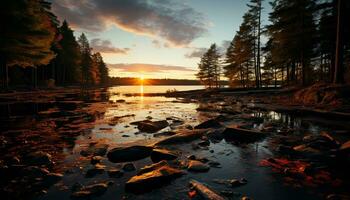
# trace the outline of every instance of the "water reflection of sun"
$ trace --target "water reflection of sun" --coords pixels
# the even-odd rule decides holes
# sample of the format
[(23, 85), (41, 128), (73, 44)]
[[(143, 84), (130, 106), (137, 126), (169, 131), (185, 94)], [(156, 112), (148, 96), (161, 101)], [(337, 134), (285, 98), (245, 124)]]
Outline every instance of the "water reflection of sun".
[(140, 99), (142, 103), (143, 101), (144, 97), (143, 93), (144, 95), (144, 84), (145, 80), (143, 75), (141, 75), (140, 78)]

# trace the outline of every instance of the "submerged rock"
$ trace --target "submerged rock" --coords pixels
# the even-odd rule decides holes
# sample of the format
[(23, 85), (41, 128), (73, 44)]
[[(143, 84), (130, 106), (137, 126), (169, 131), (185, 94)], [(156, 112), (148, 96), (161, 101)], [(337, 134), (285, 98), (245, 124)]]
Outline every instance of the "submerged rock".
[(145, 158), (151, 155), (152, 149), (154, 148), (147, 146), (132, 146), (128, 147), (118, 147), (111, 150), (107, 153), (107, 155), (108, 159), (112, 162), (124, 162), (133, 161)]
[(193, 190), (194, 190), (205, 200), (225, 200), (225, 198), (220, 195), (216, 192), (203, 184), (195, 180), (191, 180), (190, 183), (191, 186)]
[(153, 150), (151, 154), (151, 158), (153, 162), (158, 162), (162, 160), (173, 160), (177, 158), (177, 155), (174, 153), (168, 150), (164, 149), (153, 149)]
[(197, 172), (205, 172), (209, 171), (210, 167), (209, 166), (205, 164), (200, 161), (196, 160), (190, 160), (189, 165), (188, 163), (188, 168), (186, 168), (190, 171)]
[(146, 120), (148, 121), (143, 121), (138, 123), (137, 126), (137, 128), (141, 131), (149, 133), (153, 133), (158, 131), (169, 126), (169, 124), (166, 120), (156, 121), (152, 121)]
[(136, 170), (136, 168), (134, 164), (132, 163), (125, 163), (122, 168), (123, 170), (127, 172)]
[(141, 193), (149, 191), (153, 189), (161, 186), (167, 183), (168, 183), (175, 178), (179, 177), (184, 174), (184, 172), (180, 170), (173, 168), (166, 164), (167, 165), (161, 165), (149, 167), (148, 168), (154, 170), (149, 171), (147, 170), (142, 173), (132, 177), (133, 178), (129, 179), (125, 185), (125, 189), (128, 191), (136, 193)]

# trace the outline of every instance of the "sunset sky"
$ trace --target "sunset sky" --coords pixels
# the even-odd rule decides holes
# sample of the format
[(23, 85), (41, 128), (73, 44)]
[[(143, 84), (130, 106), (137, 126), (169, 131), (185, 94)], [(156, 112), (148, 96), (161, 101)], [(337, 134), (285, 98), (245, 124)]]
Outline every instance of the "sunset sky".
[[(53, 12), (62, 20), (66, 19), (78, 37), (82, 32), (86, 33), (94, 50), (101, 52), (105, 61), (109, 67), (111, 76), (128, 77), (163, 78), (171, 78), (194, 79), (200, 57), (203, 51), (215, 42), (221, 49), (225, 49), (238, 29), (243, 15), (247, 10), (247, 0), (79, 0), (52, 0)], [(268, 4), (264, 2), (263, 24), (267, 23)]]

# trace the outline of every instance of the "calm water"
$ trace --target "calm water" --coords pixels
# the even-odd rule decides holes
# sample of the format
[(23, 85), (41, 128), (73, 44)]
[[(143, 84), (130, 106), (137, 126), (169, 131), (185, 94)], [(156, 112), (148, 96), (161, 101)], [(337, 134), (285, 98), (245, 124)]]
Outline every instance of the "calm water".
[[(169, 146), (169, 149), (181, 152), (180, 160), (190, 155), (202, 156), (221, 163), (221, 168), (212, 168), (206, 173), (190, 173), (173, 181), (169, 184), (142, 195), (137, 195), (124, 192), (124, 183), (137, 173), (135, 172), (125, 172), (122, 178), (109, 178), (107, 173), (99, 174), (92, 178), (85, 178), (86, 171), (92, 168), (89, 158), (81, 157), (80, 152), (93, 144), (108, 145), (110, 148), (132, 144), (150, 144), (165, 137), (157, 137), (153, 134), (140, 132), (135, 126), (130, 125), (130, 122), (147, 119), (158, 120), (164, 120), (169, 117), (178, 118), (185, 122), (181, 124), (172, 124), (172, 120), (168, 120), (171, 125), (158, 132), (171, 131), (176, 131), (189, 125), (193, 126), (220, 114), (213, 112), (200, 112), (195, 109), (203, 105), (197, 102), (190, 102), (174, 98), (139, 96), (128, 96), (127, 93), (135, 93), (164, 92), (175, 89), (179, 91), (201, 89), (201, 86), (122, 86), (109, 88), (105, 91), (98, 91), (83, 95), (79, 94), (66, 94), (55, 98), (49, 103), (18, 102), (9, 104), (2, 104), (10, 115), (10, 119), (17, 119), (13, 124), (18, 125), (21, 120), (35, 119), (37, 124), (46, 123), (53, 121), (60, 125), (63, 118), (52, 118), (43, 117), (43, 113), (49, 110), (56, 109), (58, 101), (82, 101), (89, 105), (94, 105), (91, 100), (99, 105), (96, 109), (96, 114), (94, 123), (76, 136), (73, 140), (69, 138), (69, 144), (65, 139), (61, 148), (61, 139), (52, 141), (52, 136), (45, 134), (45, 128), (40, 133), (43, 138), (47, 137), (51, 139), (43, 144), (36, 144), (35, 149), (48, 149), (48, 144), (55, 146), (60, 146), (57, 151), (61, 158), (57, 164), (58, 172), (65, 173), (63, 180), (56, 185), (48, 189), (47, 193), (37, 199), (70, 199), (71, 192), (70, 188), (77, 183), (85, 185), (101, 181), (110, 181), (114, 182), (103, 195), (92, 199), (160, 199), (188, 199), (188, 181), (193, 178), (206, 184), (217, 191), (228, 190), (249, 196), (255, 199), (267, 199), (271, 200), (288, 199), (322, 199), (324, 194), (320, 192), (320, 188), (296, 187), (286, 184), (281, 176), (275, 173), (269, 168), (259, 166), (259, 162), (263, 159), (274, 157), (273, 148), (269, 137), (262, 141), (242, 146), (238, 146), (233, 143), (224, 139), (210, 143), (208, 149), (201, 149), (193, 150), (191, 143), (181, 145)], [(253, 112), (248, 115), (264, 118), (263, 122), (250, 124), (252, 128), (259, 129), (272, 122), (278, 125), (279, 130), (290, 126), (296, 131), (290, 134), (312, 133), (317, 134), (322, 130), (329, 130), (328, 124), (324, 126), (309, 119), (297, 118), (281, 113), (271, 112)], [(243, 177), (248, 180), (248, 184), (234, 189), (214, 183), (212, 179), (230, 179)], [(137, 169), (152, 163), (149, 157), (133, 162)], [(105, 156), (101, 163), (106, 166), (106, 170), (118, 166), (118, 164), (109, 162)], [(227, 125), (239, 124), (245, 121), (238, 117), (224, 123)], [(122, 118), (115, 124), (109, 124), (113, 117), (128, 116)], [(33, 146), (24, 146), (20, 142), (14, 144), (22, 149), (26, 148), (30, 151)], [(71, 128), (72, 123), (62, 125)], [(2, 115), (2, 119), (5, 121), (6, 115)], [(55, 131), (59, 131), (60, 127), (56, 127)], [(126, 102), (116, 102), (122, 99)], [(67, 112), (59, 109), (59, 112)], [(329, 192), (325, 189), (321, 192)], [(231, 199), (239, 199), (237, 196)]]
[(133, 86), (122, 86), (114, 87), (110, 88), (109, 92), (118, 92), (123, 94), (128, 93), (164, 93), (168, 91), (175, 91), (173, 90), (180, 91), (195, 90), (200, 89), (204, 89), (204, 86), (198, 85), (193, 86), (183, 85), (184, 86), (178, 85), (167, 85), (161, 86), (141, 85), (139, 86), (137, 85)]

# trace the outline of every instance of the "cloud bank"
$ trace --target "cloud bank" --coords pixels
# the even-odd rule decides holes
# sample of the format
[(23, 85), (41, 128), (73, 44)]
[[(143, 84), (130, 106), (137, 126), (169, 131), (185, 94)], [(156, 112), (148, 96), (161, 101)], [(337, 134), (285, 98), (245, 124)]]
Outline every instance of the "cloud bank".
[(51, 0), (54, 13), (58, 15), (60, 19), (67, 19), (72, 26), (80, 29), (95, 32), (100, 32), (105, 30), (114, 24), (121, 29), (138, 34), (147, 35), (156, 38), (161, 38), (165, 40), (170, 44), (176, 46), (185, 46), (208, 31), (206, 29), (207, 23), (203, 15), (187, 5), (174, 0), (83, 0), (79, 1), (75, 0)]
[(91, 47), (92, 47), (94, 51), (104, 53), (124, 54), (127, 54), (130, 49), (128, 48), (118, 48), (113, 46), (111, 42), (112, 41), (106, 40), (96, 39), (92, 39), (91, 42)]

